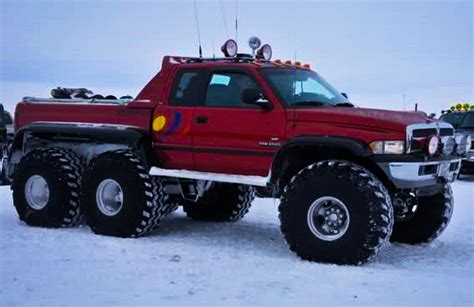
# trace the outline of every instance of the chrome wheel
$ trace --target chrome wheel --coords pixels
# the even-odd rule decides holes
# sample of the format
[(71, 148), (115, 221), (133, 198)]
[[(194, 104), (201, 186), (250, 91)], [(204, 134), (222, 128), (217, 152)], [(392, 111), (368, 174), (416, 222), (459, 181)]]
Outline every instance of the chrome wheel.
[(96, 202), (99, 209), (103, 214), (109, 216), (113, 216), (119, 213), (123, 206), (123, 191), (121, 187), (118, 182), (112, 179), (104, 179), (99, 185), (96, 192)]
[(46, 180), (41, 176), (37, 175), (32, 175), (27, 181), (25, 185), (25, 197), (28, 204), (31, 208), (36, 210), (40, 210), (45, 207), (49, 200), (50, 193), (48, 184)]
[(342, 237), (346, 232), (349, 226), (350, 218), (347, 208), (344, 203), (335, 197), (326, 196), (319, 198), (312, 203), (307, 214), (307, 223), (312, 233), (318, 238), (325, 241), (333, 241)]

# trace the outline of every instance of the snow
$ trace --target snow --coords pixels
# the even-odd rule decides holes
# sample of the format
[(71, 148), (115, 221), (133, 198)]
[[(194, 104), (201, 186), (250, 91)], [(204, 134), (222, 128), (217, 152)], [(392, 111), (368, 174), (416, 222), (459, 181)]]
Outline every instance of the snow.
[(9, 187), (0, 187), (0, 306), (28, 305), (33, 306), (78, 305), (103, 305), (118, 304), (131, 306), (142, 305), (271, 305), (401, 305), (459, 305), (472, 306), (474, 302), (474, 266), (473, 221), (474, 177), (454, 183), (455, 211), (450, 225), (438, 240), (429, 245), (421, 246), (390, 244), (371, 262), (361, 267), (328, 265), (302, 261), (289, 251), (280, 233), (277, 212), (278, 202), (270, 199), (257, 199), (246, 218), (236, 223), (208, 223), (191, 221), (180, 211), (173, 213), (162, 224), (161, 230), (150, 237), (135, 239), (121, 239), (94, 235), (86, 226), (69, 229), (46, 229), (29, 227), (19, 221), (12, 205)]

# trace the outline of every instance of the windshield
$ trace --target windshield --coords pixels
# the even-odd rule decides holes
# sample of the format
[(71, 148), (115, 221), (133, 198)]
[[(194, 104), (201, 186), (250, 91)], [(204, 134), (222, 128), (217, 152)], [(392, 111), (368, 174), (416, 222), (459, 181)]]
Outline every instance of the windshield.
[(474, 112), (468, 112), (459, 126), (459, 128), (464, 129), (474, 129)]
[(315, 72), (307, 70), (295, 69), (269, 68), (261, 70), (264, 77), (269, 84), (286, 106), (291, 107), (305, 106), (338, 105), (351, 105), (349, 101), (338, 91), (334, 88)]
[(453, 113), (448, 113), (440, 117), (441, 120), (450, 124), (455, 128), (458, 128), (459, 125), (465, 115), (465, 113), (457, 112), (451, 112)]

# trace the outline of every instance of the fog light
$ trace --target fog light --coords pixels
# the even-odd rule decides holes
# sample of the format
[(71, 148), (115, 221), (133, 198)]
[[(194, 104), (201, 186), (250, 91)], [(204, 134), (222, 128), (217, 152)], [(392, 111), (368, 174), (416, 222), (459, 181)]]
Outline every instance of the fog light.
[(442, 149), (442, 153), (447, 156), (452, 154), (454, 152), (455, 144), (454, 138), (450, 137), (443, 137), (442, 139), (441, 137)]
[(467, 135), (466, 138), (466, 151), (470, 151), (472, 148), (472, 137), (469, 135)]
[(467, 142), (469, 137), (470, 140), (470, 136), (459, 135), (455, 137), (456, 148), (455, 150), (458, 155), (463, 155), (468, 151), (471, 146), (470, 142), (469, 145)]
[(428, 154), (428, 155), (432, 156), (433, 155), (437, 152), (439, 145), (439, 138), (436, 136), (430, 136), (427, 141), (426, 144), (426, 150)]

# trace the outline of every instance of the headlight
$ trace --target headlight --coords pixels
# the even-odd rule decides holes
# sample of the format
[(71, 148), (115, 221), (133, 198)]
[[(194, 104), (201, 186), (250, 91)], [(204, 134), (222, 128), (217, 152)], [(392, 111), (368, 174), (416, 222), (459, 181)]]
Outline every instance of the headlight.
[(405, 142), (403, 141), (374, 141), (369, 144), (370, 148), (374, 154), (403, 154), (405, 150)]
[(439, 145), (439, 138), (436, 136), (431, 136), (427, 139), (426, 144), (426, 149), (427, 153), (431, 156), (435, 154), (437, 152)]

